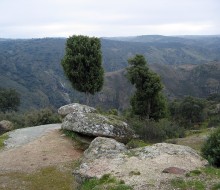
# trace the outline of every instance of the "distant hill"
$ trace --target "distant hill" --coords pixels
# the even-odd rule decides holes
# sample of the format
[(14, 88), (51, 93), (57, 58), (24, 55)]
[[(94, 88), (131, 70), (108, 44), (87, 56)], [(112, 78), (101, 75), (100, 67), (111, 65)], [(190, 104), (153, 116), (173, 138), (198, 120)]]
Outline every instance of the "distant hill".
[(183, 36), (179, 37), (151, 35), (149, 36), (126, 37), (106, 38), (102, 41), (103, 46), (104, 62), (105, 67), (107, 71), (113, 71), (121, 69), (127, 66), (127, 59), (137, 54), (143, 54), (147, 59), (149, 64), (164, 64), (168, 65), (181, 64), (201, 64), (216, 60), (220, 60), (220, 36)]
[[(220, 74), (218, 66), (220, 62), (216, 61), (209, 64), (203, 64), (215, 60), (220, 60), (220, 38), (215, 36), (211, 37), (198, 37), (198, 39), (194, 37), (180, 37), (148, 36), (142, 36), (122, 41), (119, 39), (113, 39), (102, 39), (103, 65), (106, 72), (112, 71), (106, 74), (105, 86), (102, 92), (97, 95), (92, 102), (92, 104), (109, 107), (115, 107), (121, 109), (127, 107), (129, 98), (127, 95), (132, 93), (132, 88), (124, 77), (124, 69), (127, 65), (127, 59), (138, 53), (146, 56), (151, 67), (160, 74), (164, 82), (166, 89), (166, 94), (170, 97), (182, 96), (188, 94), (203, 97), (214, 91), (219, 91), (218, 85), (220, 80), (219, 78)], [(58, 107), (72, 101), (84, 102), (84, 98), (81, 94), (73, 90), (70, 84), (65, 77), (60, 62), (65, 52), (65, 38), (45, 38), (43, 39), (15, 40), (5, 39), (0, 39), (0, 87), (15, 88), (21, 95), (22, 101), (21, 109), (24, 110), (32, 108), (40, 108), (50, 106)], [(187, 66), (180, 64), (190, 64)]]
[[(216, 93), (220, 94), (220, 62), (211, 62), (207, 64), (197, 65), (179, 65), (175, 66), (167, 65), (160, 65), (158, 64), (150, 65), (150, 68), (156, 72), (161, 76), (162, 81), (164, 85), (164, 92), (169, 99), (180, 98), (186, 96), (192, 96), (205, 98), (211, 94)], [(122, 110), (129, 106), (129, 98), (132, 94), (134, 88), (128, 81), (125, 76), (126, 72), (124, 69), (118, 71), (106, 73), (105, 79), (105, 84), (102, 92), (96, 95), (93, 105), (99, 105), (100, 107), (111, 108), (116, 108)]]

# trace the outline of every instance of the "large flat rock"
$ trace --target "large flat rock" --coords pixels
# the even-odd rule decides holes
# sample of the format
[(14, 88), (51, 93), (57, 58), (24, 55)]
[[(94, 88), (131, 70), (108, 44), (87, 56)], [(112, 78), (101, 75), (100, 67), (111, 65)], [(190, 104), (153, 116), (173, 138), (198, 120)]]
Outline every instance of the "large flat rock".
[[(164, 169), (171, 167), (174, 167), (187, 172), (206, 165), (207, 161), (203, 160), (194, 150), (189, 147), (164, 143), (160, 143), (150, 146), (128, 150), (123, 144), (118, 142), (113, 139), (99, 137), (94, 139), (87, 150), (85, 151), (83, 159), (81, 164), (73, 173), (78, 182), (80, 183), (86, 179), (93, 178), (99, 178), (105, 174), (111, 174), (119, 179), (124, 180), (126, 184), (131, 185), (135, 189), (139, 190), (154, 189), (159, 189), (164, 182), (175, 177), (178, 174), (168, 173), (163, 173)], [(180, 175), (185, 175), (181, 173)]]
[[(70, 104), (72, 105), (67, 105), (66, 107), (68, 111), (64, 111), (63, 113), (68, 113), (63, 120), (61, 128), (64, 129), (72, 131), (85, 135), (97, 137), (108, 137), (113, 138), (121, 142), (128, 142), (131, 138), (135, 137), (133, 130), (131, 130), (127, 123), (123, 121), (118, 117), (113, 115), (106, 115), (100, 114), (95, 112), (95, 108), (89, 107), (84, 105), (76, 104)], [(60, 110), (64, 109), (65, 106), (58, 109)]]

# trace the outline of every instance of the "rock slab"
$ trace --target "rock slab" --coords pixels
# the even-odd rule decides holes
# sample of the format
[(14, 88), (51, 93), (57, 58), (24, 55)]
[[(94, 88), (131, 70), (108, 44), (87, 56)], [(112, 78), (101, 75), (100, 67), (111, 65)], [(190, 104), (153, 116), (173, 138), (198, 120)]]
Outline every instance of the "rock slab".
[(161, 188), (161, 184), (162, 184), (166, 181), (175, 177), (175, 175), (168, 173), (163, 173), (164, 168), (174, 167), (183, 169), (185, 171), (190, 171), (195, 169), (206, 165), (207, 161), (203, 160), (194, 150), (190, 148), (185, 146), (162, 143), (155, 144), (155, 145), (132, 149), (126, 149), (125, 145), (116, 141), (117, 140), (102, 137), (98, 137), (93, 140), (89, 147), (84, 153), (84, 157), (82, 161), (80, 166), (73, 171), (73, 173), (77, 181), (80, 183), (86, 179), (95, 178), (99, 178), (105, 174), (110, 174), (114, 176), (120, 180), (124, 180), (126, 184), (132, 186), (133, 188), (138, 190), (155, 189)]
[(63, 106), (58, 109), (58, 113), (62, 116), (65, 116), (69, 114), (70, 113), (79, 113), (77, 112), (86, 113), (92, 113), (96, 112), (96, 109), (95, 108), (84, 105), (82, 105), (77, 103), (73, 103), (71, 104), (70, 104)]
[[(58, 111), (64, 115), (64, 114), (68, 113), (63, 120), (61, 128), (64, 129), (76, 132), (82, 134), (90, 136), (99, 137), (108, 137), (113, 138), (121, 142), (127, 142), (135, 136), (134, 132), (131, 130), (126, 122), (120, 120), (117, 116), (109, 115), (104, 115), (97, 113), (95, 113), (95, 108), (93, 108), (83, 105), (82, 104), (80, 108), (80, 104), (71, 104), (71, 106), (67, 107), (66, 111)], [(59, 110), (64, 110), (64, 108), (60, 108)], [(71, 113), (68, 112), (71, 110)], [(74, 108), (77, 107), (77, 109)]]

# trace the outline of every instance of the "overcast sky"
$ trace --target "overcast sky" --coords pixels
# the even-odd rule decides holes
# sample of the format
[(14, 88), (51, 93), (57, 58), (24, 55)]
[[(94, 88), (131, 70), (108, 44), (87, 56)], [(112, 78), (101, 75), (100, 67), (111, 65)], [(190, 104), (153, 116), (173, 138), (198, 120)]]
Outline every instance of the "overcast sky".
[(220, 0), (107, 0), (109, 1), (101, 0), (0, 0), (0, 38), (28, 38), (51, 37), (67, 37), (74, 34), (78, 34), (101, 37), (118, 36), (151, 35), (149, 34), (172, 35), (211, 35), (220, 34)]

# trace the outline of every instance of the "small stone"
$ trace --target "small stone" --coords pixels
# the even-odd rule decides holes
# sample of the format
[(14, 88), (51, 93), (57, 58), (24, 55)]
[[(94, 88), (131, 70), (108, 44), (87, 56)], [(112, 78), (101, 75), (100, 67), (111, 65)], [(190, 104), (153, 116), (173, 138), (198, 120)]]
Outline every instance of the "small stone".
[(186, 172), (186, 170), (176, 167), (168, 167), (170, 168), (166, 168), (161, 172), (165, 173), (176, 174), (182, 175), (180, 174), (185, 174)]
[(7, 120), (3, 120), (1, 121), (0, 122), (0, 134), (10, 131), (14, 129), (13, 123)]

